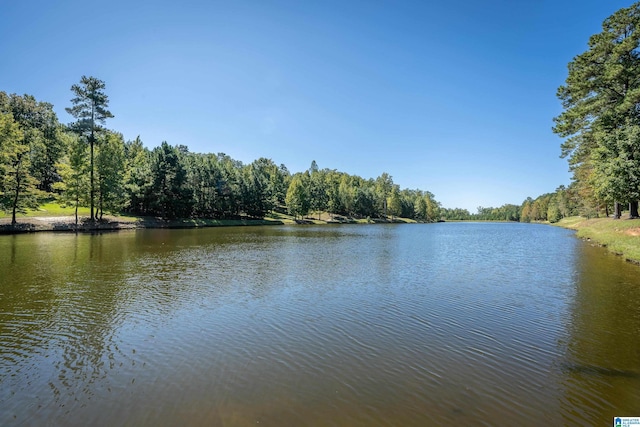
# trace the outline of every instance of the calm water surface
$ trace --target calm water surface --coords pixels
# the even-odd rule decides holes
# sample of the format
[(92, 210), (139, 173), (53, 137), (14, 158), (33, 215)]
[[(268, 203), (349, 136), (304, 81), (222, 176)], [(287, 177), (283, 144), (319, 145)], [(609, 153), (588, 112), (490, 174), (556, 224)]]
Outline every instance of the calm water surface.
[(570, 231), (542, 225), (457, 223), (420, 225), (256, 227), (191, 230), (144, 230), (97, 235), (39, 234), (0, 237), (0, 425), (266, 426), (585, 425), (611, 425), (613, 416), (640, 416), (640, 268), (576, 239)]

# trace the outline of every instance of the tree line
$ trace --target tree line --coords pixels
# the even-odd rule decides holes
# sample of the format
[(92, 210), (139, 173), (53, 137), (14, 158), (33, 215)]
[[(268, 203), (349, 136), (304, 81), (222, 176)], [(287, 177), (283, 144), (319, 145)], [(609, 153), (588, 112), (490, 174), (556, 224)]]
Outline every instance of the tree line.
[(562, 185), (553, 193), (544, 194), (535, 199), (527, 198), (516, 211), (512, 205), (506, 205), (500, 208), (479, 208), (475, 214), (458, 210), (443, 211), (443, 217), (453, 219), (510, 219), (524, 221), (547, 221), (554, 222), (565, 216), (580, 215), (585, 217), (610, 216), (620, 219), (623, 208), (628, 208), (630, 218), (639, 218), (638, 205), (640, 195), (640, 1), (628, 6), (617, 11), (603, 22), (601, 32), (590, 37), (587, 50), (573, 58), (568, 65), (568, 75), (565, 82), (556, 92), (564, 110), (554, 119), (553, 131), (564, 139), (561, 148), (561, 157), (567, 158), (573, 175), (571, 184), (566, 188)]
[(557, 188), (555, 192), (541, 195), (534, 199), (528, 196), (520, 205), (510, 204), (505, 204), (499, 207), (478, 207), (476, 212), (472, 213), (465, 209), (457, 208), (453, 209), (441, 208), (441, 218), (445, 220), (500, 221), (529, 222), (542, 222), (546, 221), (554, 223), (563, 218), (582, 214), (580, 196), (573, 183), (569, 187), (561, 186)]
[(38, 206), (44, 200), (57, 200), (65, 206), (74, 206), (78, 222), (78, 207), (90, 206), (90, 220), (101, 219), (105, 213), (127, 213), (167, 218), (234, 218), (243, 217), (262, 218), (271, 211), (288, 212), (296, 217), (322, 212), (364, 218), (402, 217), (425, 221), (439, 220), (441, 207), (431, 192), (419, 190), (400, 189), (388, 173), (369, 179), (331, 169), (319, 169), (314, 160), (307, 171), (291, 174), (285, 165), (278, 165), (270, 159), (260, 158), (249, 164), (244, 164), (222, 153), (193, 153), (184, 145), (171, 145), (165, 142), (152, 149), (147, 148), (140, 139), (126, 142), (121, 134), (104, 126), (113, 115), (108, 109), (108, 97), (105, 93), (105, 83), (96, 78), (83, 76), (78, 84), (72, 86), (71, 106), (65, 110), (77, 120), (67, 126), (59, 122), (50, 103), (38, 101), (32, 96), (0, 93), (0, 208), (12, 213), (12, 223), (16, 223), (16, 214)]
[(623, 205), (628, 206), (630, 217), (638, 217), (638, 202), (640, 195), (640, 1), (628, 7), (620, 9), (604, 21), (601, 32), (590, 37), (587, 50), (573, 59), (568, 65), (568, 77), (557, 93), (563, 107), (562, 113), (555, 118), (554, 132), (566, 139), (562, 145), (562, 156), (567, 158), (573, 174), (573, 189), (579, 196), (578, 212), (586, 216), (608, 215), (612, 211), (615, 218), (619, 218)]

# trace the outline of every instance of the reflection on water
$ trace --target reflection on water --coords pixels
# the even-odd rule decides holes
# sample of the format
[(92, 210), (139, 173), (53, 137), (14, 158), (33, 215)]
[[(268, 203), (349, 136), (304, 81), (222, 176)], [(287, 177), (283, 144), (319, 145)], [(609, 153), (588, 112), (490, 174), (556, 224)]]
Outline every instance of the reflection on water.
[(593, 420), (611, 420), (614, 416), (635, 415), (640, 412), (640, 342), (639, 267), (627, 265), (619, 258), (599, 248), (583, 244), (582, 254), (577, 263), (579, 285), (571, 305), (572, 318), (568, 326), (570, 334), (566, 347), (565, 362), (562, 366), (565, 375), (562, 382), (565, 389), (563, 404), (566, 414), (578, 403), (585, 408), (579, 418), (582, 423), (589, 424)]
[(614, 415), (639, 415), (640, 405), (640, 345), (635, 341), (640, 331), (640, 284), (638, 268), (575, 239), (569, 231), (539, 225), (462, 223), (400, 226), (275, 227), (190, 230), (145, 230), (97, 235), (38, 234), (0, 237), (0, 425), (256, 425), (467, 425), (607, 425)]

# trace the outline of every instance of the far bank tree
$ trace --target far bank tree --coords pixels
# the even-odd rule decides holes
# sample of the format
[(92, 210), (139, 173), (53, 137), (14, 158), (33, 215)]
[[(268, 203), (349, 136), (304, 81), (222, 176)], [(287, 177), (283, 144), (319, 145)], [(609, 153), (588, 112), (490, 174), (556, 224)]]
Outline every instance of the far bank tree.
[(124, 205), (124, 177), (125, 163), (124, 140), (122, 135), (108, 131), (103, 133), (100, 139), (95, 160), (95, 166), (97, 178), (97, 198), (96, 217), (102, 218), (105, 210), (114, 213), (120, 212)]
[(12, 225), (16, 225), (16, 216), (18, 212), (24, 213), (27, 207), (35, 207), (36, 203), (35, 195), (36, 189), (36, 180), (29, 174), (30, 162), (30, 150), (29, 141), (32, 136), (32, 132), (24, 132), (19, 124), (14, 120), (13, 115), (0, 113), (0, 203), (6, 210), (11, 210), (12, 218)]
[[(637, 216), (638, 203), (636, 183), (631, 181), (640, 160), (634, 150), (627, 149), (634, 144), (630, 139), (636, 134), (625, 129), (640, 125), (640, 3), (635, 3), (629, 7), (621, 9), (605, 20), (600, 33), (594, 35), (589, 39), (588, 50), (574, 58), (568, 65), (569, 72), (565, 84), (559, 88), (557, 94), (562, 103), (564, 111), (554, 119), (555, 123), (553, 131), (566, 139), (562, 145), (562, 157), (568, 157), (574, 177), (586, 198), (593, 198), (597, 203), (618, 202), (631, 203), (630, 215)], [(608, 173), (614, 173), (615, 177), (608, 177)]]
[(105, 130), (102, 126), (105, 122), (107, 118), (113, 118), (112, 113), (107, 109), (108, 105), (108, 97), (104, 92), (105, 86), (104, 82), (94, 77), (90, 77), (82, 76), (79, 84), (74, 84), (71, 89), (75, 96), (71, 101), (73, 106), (65, 109), (68, 113), (77, 119), (77, 121), (69, 125), (70, 129), (88, 142), (90, 149), (90, 220), (95, 221), (94, 208), (95, 196), (94, 173), (94, 149), (97, 134)]
[(78, 210), (79, 206), (86, 206), (87, 192), (89, 187), (88, 172), (89, 168), (87, 156), (87, 146), (77, 135), (67, 134), (66, 140), (67, 154), (63, 160), (56, 165), (62, 179), (61, 181), (54, 184), (54, 189), (60, 192), (59, 199), (63, 205), (74, 206), (75, 222), (77, 228), (78, 222)]
[(289, 214), (293, 215), (297, 219), (298, 216), (303, 217), (309, 212), (309, 204), (308, 195), (301, 174), (298, 174), (293, 177), (286, 194), (286, 204)]
[(184, 164), (183, 159), (187, 154), (186, 147), (172, 146), (166, 142), (162, 142), (161, 146), (154, 149), (151, 154), (151, 170), (152, 184), (150, 189), (151, 197), (150, 210), (154, 215), (158, 215), (165, 219), (186, 218), (190, 216), (192, 207), (192, 193), (187, 185), (187, 171)]

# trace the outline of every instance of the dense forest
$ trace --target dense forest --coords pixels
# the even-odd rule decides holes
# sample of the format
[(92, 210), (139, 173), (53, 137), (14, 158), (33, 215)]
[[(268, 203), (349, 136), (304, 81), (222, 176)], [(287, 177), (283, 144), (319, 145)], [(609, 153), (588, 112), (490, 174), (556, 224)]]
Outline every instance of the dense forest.
[(126, 142), (121, 134), (106, 127), (106, 121), (111, 117), (104, 82), (93, 77), (84, 77), (71, 87), (72, 98), (66, 111), (77, 120), (67, 125), (61, 124), (49, 103), (37, 100), (32, 96), (0, 93), (0, 208), (11, 213), (13, 224), (17, 213), (36, 207), (45, 200), (54, 200), (68, 206), (78, 206), (90, 206), (90, 220), (101, 219), (105, 213), (127, 213), (168, 218), (262, 218), (271, 211), (286, 212), (298, 218), (322, 212), (364, 218), (404, 217), (421, 221), (456, 220), (541, 221), (555, 222), (566, 216), (579, 215), (589, 217), (612, 214), (619, 219), (623, 205), (628, 206), (630, 217), (638, 217), (638, 201), (640, 197), (640, 50), (640, 2), (618, 11), (603, 22), (603, 31), (589, 38), (588, 49), (568, 63), (568, 77), (557, 93), (564, 111), (554, 119), (553, 131), (563, 138), (562, 156), (568, 158), (573, 180), (568, 187), (560, 186), (555, 192), (524, 200), (520, 205), (507, 204), (500, 207), (479, 207), (475, 213), (462, 209), (444, 209), (430, 191), (401, 189), (388, 173), (368, 179), (331, 169), (320, 169), (314, 160), (308, 170), (292, 174), (286, 167), (263, 157), (247, 165), (222, 153), (191, 153), (187, 146), (163, 143), (151, 150), (139, 139)]
[(522, 205), (509, 204), (498, 208), (480, 208), (474, 213), (461, 209), (445, 209), (429, 191), (401, 189), (386, 172), (373, 180), (330, 169), (320, 169), (314, 160), (308, 170), (291, 174), (285, 165), (278, 165), (270, 159), (260, 158), (247, 165), (224, 154), (191, 153), (185, 145), (172, 146), (165, 142), (150, 150), (138, 139), (126, 142), (122, 135), (103, 126), (110, 116), (104, 82), (92, 77), (83, 77), (78, 85), (72, 86), (72, 106), (67, 109), (78, 120), (68, 125), (60, 124), (50, 103), (38, 101), (32, 95), (0, 94), (0, 206), (13, 214), (37, 207), (44, 200), (55, 200), (67, 206), (91, 206), (92, 217), (99, 219), (106, 213), (126, 213), (172, 218), (237, 218), (241, 216), (262, 218), (271, 211), (287, 212), (299, 218), (321, 212), (364, 218), (403, 217), (427, 222), (441, 220), (553, 221), (579, 212), (578, 191), (561, 187), (555, 193), (525, 200)]
[(270, 159), (260, 158), (249, 164), (244, 164), (224, 154), (193, 153), (184, 145), (171, 146), (166, 142), (150, 150), (138, 139), (126, 142), (121, 134), (105, 127), (106, 120), (114, 116), (109, 112), (104, 82), (92, 77), (82, 77), (80, 83), (72, 86), (73, 99), (67, 111), (78, 120), (68, 125), (59, 123), (51, 104), (37, 100), (32, 96), (0, 93), (0, 205), (11, 213), (14, 223), (16, 213), (35, 207), (44, 200), (56, 200), (67, 206), (90, 206), (91, 220), (101, 219), (104, 214), (122, 212), (166, 218), (236, 218), (242, 216), (262, 219), (269, 211), (286, 211), (297, 217), (321, 212), (365, 218), (402, 217), (425, 221), (434, 221), (440, 218), (440, 205), (429, 191), (401, 189), (387, 172), (372, 180), (329, 169), (319, 169), (314, 160), (307, 171), (291, 174), (285, 165), (278, 165)]

